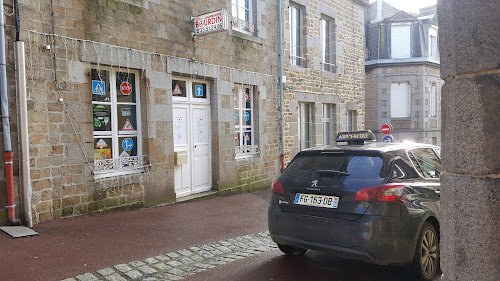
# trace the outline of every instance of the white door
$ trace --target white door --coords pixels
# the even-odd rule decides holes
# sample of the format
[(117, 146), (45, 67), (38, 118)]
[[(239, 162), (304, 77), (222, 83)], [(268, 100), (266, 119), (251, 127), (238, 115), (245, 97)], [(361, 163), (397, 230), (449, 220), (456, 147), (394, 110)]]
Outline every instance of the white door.
[[(204, 84), (194, 81), (174, 80), (174, 83), (186, 83), (178, 87), (177, 93), (182, 96), (173, 98), (173, 125), (174, 151), (187, 153), (187, 164), (174, 165), (175, 183), (175, 190), (177, 198), (201, 192), (208, 191), (211, 189), (211, 139), (210, 116), (210, 106), (208, 98), (197, 98), (194, 92), (196, 90), (203, 92), (208, 90), (208, 85), (201, 89), (198, 85)], [(172, 85), (175, 90), (177, 85)], [(206, 92), (203, 96), (209, 96)]]
[(175, 187), (176, 196), (180, 197), (192, 194), (191, 193), (191, 164), (189, 160), (191, 159), (190, 143), (191, 133), (190, 124), (189, 104), (174, 104), (173, 108), (174, 134), (174, 151), (180, 152), (185, 151), (187, 152), (187, 164), (179, 165), (174, 165)]
[(193, 155), (192, 159), (193, 175), (192, 192), (196, 193), (210, 190), (211, 188), (210, 141), (209, 105), (191, 105), (193, 131), (192, 146)]

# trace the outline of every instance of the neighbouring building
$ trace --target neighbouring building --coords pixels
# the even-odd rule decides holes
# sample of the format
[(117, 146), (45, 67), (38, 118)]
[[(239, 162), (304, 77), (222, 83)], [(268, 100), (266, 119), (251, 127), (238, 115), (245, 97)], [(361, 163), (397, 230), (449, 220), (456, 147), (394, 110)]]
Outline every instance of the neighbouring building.
[(441, 87), (443, 83), (440, 76), (438, 20), (436, 14), (436, 5), (421, 9), (419, 15), (414, 15), (397, 9), (381, 0), (377, 0), (369, 5), (365, 10), (366, 32), (366, 110), (365, 127), (377, 133), (377, 139), (382, 140), (383, 135), (380, 130), (383, 123), (392, 125), (392, 135), (396, 142), (408, 140), (440, 145), (441, 127)]
[(284, 108), (284, 134), (285, 162), (289, 161), (300, 151), (310, 147), (334, 144), (337, 131), (351, 131), (364, 129), (365, 110), (364, 38), (364, 7), (369, 4), (367, 0), (341, 0), (337, 1), (325, 0), (284, 0), (287, 10), (284, 14), (284, 75), (286, 79), (283, 96)]
[[(27, 104), (17, 104), (13, 44), (16, 39), (15, 14), (11, 5), (6, 4), (7, 61), (12, 140), (14, 153), (15, 211), (25, 224), (112, 210), (126, 210), (175, 202), (200, 193), (218, 192), (225, 194), (269, 187), (280, 168), (280, 148), (278, 26), (278, 2), (271, 0), (210, 0), (206, 1), (164, 0), (79, 0), (65, 1), (21, 0), (18, 11), (20, 24), (19, 39), (25, 45), (26, 94)], [(0, 191), (0, 225), (7, 221), (4, 169), (2, 165), (2, 187)], [(23, 145), (18, 135), (23, 124), (28, 124), (29, 145)], [(18, 114), (18, 107), (27, 107), (27, 119)], [(29, 167), (19, 159), (20, 153), (28, 157)], [(353, 20), (360, 21), (357, 11)], [(196, 19), (191, 17), (213, 13)], [(198, 35), (193, 36), (196, 24)], [(21, 181), (28, 173), (28, 181)], [(356, 87), (362, 88), (361, 79)]]

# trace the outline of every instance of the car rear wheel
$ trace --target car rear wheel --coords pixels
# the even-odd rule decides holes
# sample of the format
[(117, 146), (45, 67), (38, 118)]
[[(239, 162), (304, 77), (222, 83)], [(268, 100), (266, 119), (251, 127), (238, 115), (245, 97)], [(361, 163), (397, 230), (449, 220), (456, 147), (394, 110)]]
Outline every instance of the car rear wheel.
[(423, 227), (418, 239), (415, 253), (413, 261), (413, 268), (415, 273), (418, 281), (419, 280), (429, 281), (433, 280), (437, 273), (439, 268), (439, 238), (435, 229), (431, 223), (426, 222)]
[(308, 249), (305, 249), (293, 246), (287, 245), (277, 244), (279, 249), (284, 253), (287, 255), (294, 256), (300, 256), (304, 254), (307, 250)]

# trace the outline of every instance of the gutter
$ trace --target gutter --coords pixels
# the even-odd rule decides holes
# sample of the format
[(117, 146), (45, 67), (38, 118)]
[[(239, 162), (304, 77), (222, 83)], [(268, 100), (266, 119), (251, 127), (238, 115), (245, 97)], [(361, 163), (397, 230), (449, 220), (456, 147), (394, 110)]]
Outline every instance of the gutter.
[(15, 212), (14, 188), (13, 175), (13, 156), (14, 154), (12, 150), (9, 117), (9, 108), (8, 91), (6, 67), (5, 42), (5, 33), (4, 28), (5, 24), (4, 11), (4, 1), (0, 0), (0, 96), (2, 120), (2, 124), (4, 140), (5, 177), (6, 179), (7, 203), (8, 222), (12, 225), (19, 225), (21, 220), (16, 219)]
[(283, 172), (284, 170), (284, 126), (283, 121), (284, 123), (283, 116), (283, 50), (282, 27), (282, 13), (281, 0), (278, 0), (278, 11), (279, 33), (279, 78), (280, 100), (280, 133), (281, 147), (280, 160), (281, 166), (280, 171)]

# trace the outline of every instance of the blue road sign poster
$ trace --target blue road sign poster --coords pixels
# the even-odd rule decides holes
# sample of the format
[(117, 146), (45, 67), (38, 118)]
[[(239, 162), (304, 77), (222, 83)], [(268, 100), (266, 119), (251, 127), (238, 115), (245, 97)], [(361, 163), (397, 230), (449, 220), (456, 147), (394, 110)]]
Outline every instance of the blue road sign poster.
[(134, 143), (132, 139), (130, 138), (125, 138), (124, 140), (123, 138), (122, 144), (122, 148), (126, 151), (130, 151), (134, 147)]
[(394, 142), (394, 137), (391, 135), (387, 135), (383, 137), (383, 142)]
[(195, 85), (195, 95), (198, 97), (202, 97), (204, 96), (203, 92), (203, 88), (202, 85)]
[(103, 81), (96, 80), (92, 80), (92, 91), (94, 95), (105, 95), (105, 82)]

